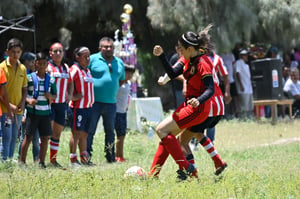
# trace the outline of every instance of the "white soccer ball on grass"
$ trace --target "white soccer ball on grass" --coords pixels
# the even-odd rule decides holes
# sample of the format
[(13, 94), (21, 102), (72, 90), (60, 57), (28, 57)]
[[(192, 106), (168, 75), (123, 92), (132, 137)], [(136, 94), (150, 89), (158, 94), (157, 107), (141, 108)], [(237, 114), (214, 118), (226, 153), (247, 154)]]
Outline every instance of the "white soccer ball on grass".
[(146, 179), (146, 173), (144, 169), (139, 166), (133, 166), (129, 168), (125, 171), (124, 177), (127, 178), (145, 179)]

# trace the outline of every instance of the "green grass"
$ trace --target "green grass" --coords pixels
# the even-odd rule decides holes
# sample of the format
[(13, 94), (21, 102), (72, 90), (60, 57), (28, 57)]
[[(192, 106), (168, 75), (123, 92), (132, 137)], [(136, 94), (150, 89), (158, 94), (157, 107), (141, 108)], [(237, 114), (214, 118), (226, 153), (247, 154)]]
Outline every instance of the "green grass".
[(176, 173), (177, 167), (172, 158), (168, 159), (161, 173), (159, 180), (145, 180), (127, 179), (123, 177), (126, 169), (134, 165), (138, 165), (148, 171), (159, 141), (156, 135), (153, 141), (148, 140), (146, 133), (137, 133), (131, 132), (126, 136), (124, 153), (127, 163), (106, 164), (103, 149), (104, 136), (102, 132), (96, 134), (94, 145), (95, 150), (93, 160), (98, 165), (94, 167), (84, 167), (76, 169), (69, 167), (69, 153), (68, 144), (70, 133), (69, 129), (64, 130), (61, 142), (61, 146), (58, 156), (58, 161), (68, 168), (65, 170), (49, 168), (42, 170), (32, 163), (31, 148), (29, 151), (27, 160), (28, 166), (24, 168), (14, 163), (0, 163), (0, 198), (111, 198), (149, 198), (153, 199), (166, 198), (245, 198), (300, 198), (300, 121), (288, 122), (281, 122), (274, 126), (267, 122), (240, 122), (233, 120), (228, 122), (224, 121), (218, 124), (215, 145), (220, 155), (228, 164), (228, 168), (221, 177), (215, 177), (213, 164), (209, 156), (201, 147), (194, 153), (200, 178), (199, 182), (195, 180), (180, 183), (176, 182)]

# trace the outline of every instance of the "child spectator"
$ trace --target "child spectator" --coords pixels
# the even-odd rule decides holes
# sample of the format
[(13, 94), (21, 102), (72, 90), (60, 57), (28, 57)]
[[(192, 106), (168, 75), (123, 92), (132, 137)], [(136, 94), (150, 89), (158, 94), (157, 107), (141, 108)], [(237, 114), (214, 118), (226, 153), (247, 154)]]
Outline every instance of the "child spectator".
[[(31, 74), (31, 73), (36, 71), (35, 68), (35, 59), (36, 57), (34, 53), (28, 52), (24, 52), (20, 60), (25, 66), (27, 71), (27, 74)], [(38, 131), (36, 131), (33, 136), (32, 143), (32, 150), (33, 158), (34, 162), (37, 162), (39, 157), (39, 135)], [(25, 108), (24, 114), (22, 120), (22, 126), (20, 140), (18, 148), (18, 159), (20, 159), (21, 149), (22, 143), (24, 139), (25, 135), (25, 131), (26, 117), (27, 112)]]
[(115, 158), (117, 162), (122, 162), (126, 161), (123, 155), (123, 149), (126, 132), (127, 126), (127, 114), (128, 106), (130, 98), (130, 78), (131, 80), (135, 71), (135, 70), (134, 66), (124, 64), (125, 68), (125, 83), (120, 86), (117, 96), (117, 110), (115, 122), (115, 128), (117, 136), (116, 147), (116, 158)]
[(46, 73), (46, 71), (48, 64), (48, 58), (44, 53), (40, 52), (41, 53), (37, 53), (36, 58), (35, 64), (37, 72), (36, 73), (32, 73), (27, 76), (28, 82), (28, 94), (26, 99), (27, 105), (26, 104), (27, 113), (26, 120), (25, 137), (22, 144), (21, 151), (20, 163), (25, 165), (27, 153), (30, 143), (33, 139), (33, 135), (38, 129), (39, 133), (41, 142), (40, 148), (39, 159), (39, 168), (46, 168), (45, 162), (45, 158), (47, 151), (48, 142), (49, 138), (52, 134), (50, 112), (51, 111), (50, 104), (51, 101), (56, 98), (56, 86), (54, 78), (50, 77), (50, 75)]

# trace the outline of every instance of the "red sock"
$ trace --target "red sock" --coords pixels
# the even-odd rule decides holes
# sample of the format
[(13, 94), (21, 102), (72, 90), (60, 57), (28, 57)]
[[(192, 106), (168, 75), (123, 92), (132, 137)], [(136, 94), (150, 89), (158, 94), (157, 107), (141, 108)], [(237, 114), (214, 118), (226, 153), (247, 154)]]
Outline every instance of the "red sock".
[(169, 134), (169, 135), (162, 139), (162, 144), (163, 142), (164, 146), (166, 149), (171, 155), (175, 161), (179, 166), (179, 169), (182, 170), (187, 169), (189, 164), (189, 163), (186, 159), (182, 151), (178, 141), (174, 135), (173, 134)]
[(50, 146), (50, 161), (51, 163), (56, 162), (57, 153), (59, 148), (59, 139), (56, 139), (50, 138), (49, 144)]
[(151, 166), (150, 170), (148, 174), (149, 176), (153, 176), (158, 177), (159, 174), (163, 165), (167, 159), (169, 155), (168, 151), (167, 151), (162, 142), (160, 142), (158, 146), (157, 150), (154, 156), (153, 162)]
[(224, 163), (215, 149), (215, 148), (211, 141), (208, 137), (205, 136), (200, 142), (201, 144), (209, 154), (214, 162), (215, 166), (215, 168), (221, 167)]
[(80, 155), (81, 163), (85, 163), (88, 162), (89, 158), (89, 156), (87, 152), (88, 151), (84, 151), (80, 153)]
[(70, 159), (71, 163), (75, 163), (73, 162), (77, 161), (77, 154), (70, 154)]

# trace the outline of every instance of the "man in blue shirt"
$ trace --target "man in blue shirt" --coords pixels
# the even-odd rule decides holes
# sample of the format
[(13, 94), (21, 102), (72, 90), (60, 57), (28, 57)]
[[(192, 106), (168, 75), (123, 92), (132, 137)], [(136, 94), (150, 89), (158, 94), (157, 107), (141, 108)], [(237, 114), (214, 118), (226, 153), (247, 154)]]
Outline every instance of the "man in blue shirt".
[(98, 121), (102, 115), (104, 129), (105, 133), (105, 155), (107, 162), (111, 163), (115, 161), (114, 141), (115, 142), (114, 124), (116, 113), (116, 105), (117, 99), (116, 99), (118, 91), (120, 85), (124, 83), (125, 79), (125, 71), (123, 61), (119, 58), (113, 56), (114, 52), (113, 39), (107, 37), (103, 37), (99, 42), (99, 52), (94, 54), (90, 56), (90, 63), (88, 67), (90, 70), (93, 77), (94, 82), (94, 86), (95, 102), (92, 108), (92, 114), (90, 126), (88, 133), (87, 144), (87, 150), (90, 156), (92, 155), (92, 148), (93, 140), (97, 127)]

